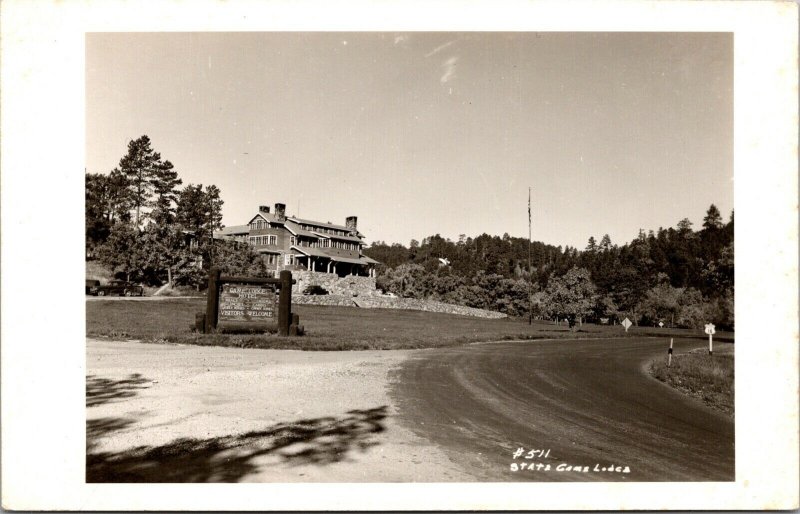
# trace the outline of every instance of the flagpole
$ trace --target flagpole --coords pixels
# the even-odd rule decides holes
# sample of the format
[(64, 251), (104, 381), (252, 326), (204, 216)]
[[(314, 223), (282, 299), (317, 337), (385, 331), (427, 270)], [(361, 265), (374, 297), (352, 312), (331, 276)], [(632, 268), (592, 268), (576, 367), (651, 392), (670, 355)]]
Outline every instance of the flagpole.
[(529, 223), (529, 236), (528, 259), (529, 281), (529, 325), (532, 325), (532, 278), (531, 255), (531, 247), (532, 243), (531, 238), (531, 188), (529, 187), (528, 209)]

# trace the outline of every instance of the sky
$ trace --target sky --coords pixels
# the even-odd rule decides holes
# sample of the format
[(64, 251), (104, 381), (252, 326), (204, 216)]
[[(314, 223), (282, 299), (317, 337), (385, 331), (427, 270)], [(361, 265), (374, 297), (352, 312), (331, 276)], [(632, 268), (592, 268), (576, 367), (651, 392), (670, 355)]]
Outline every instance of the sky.
[(667, 228), (688, 217), (698, 229), (710, 204), (715, 203), (727, 220), (733, 208), (733, 37), (728, 33), (305, 32), (239, 33), (91, 33), (86, 36), (86, 171), (105, 174), (118, 165), (130, 140), (148, 134), (156, 151), (174, 164), (184, 184), (215, 184), (222, 190), (224, 225), (245, 225), (261, 205), (287, 204), (287, 214), (340, 224), (354, 214), (367, 242), (403, 243), (437, 234), (457, 241), (459, 234), (528, 236), (528, 192), (531, 188), (532, 238), (549, 244), (585, 248), (588, 238), (608, 235), (618, 245), (634, 239), (640, 229)]

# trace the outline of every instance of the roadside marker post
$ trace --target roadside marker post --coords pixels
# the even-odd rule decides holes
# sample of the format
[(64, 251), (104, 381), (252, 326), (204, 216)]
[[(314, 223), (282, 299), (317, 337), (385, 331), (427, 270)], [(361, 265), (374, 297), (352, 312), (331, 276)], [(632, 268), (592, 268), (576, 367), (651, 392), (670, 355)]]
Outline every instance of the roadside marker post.
[(626, 334), (628, 331), (628, 330), (632, 324), (632, 322), (626, 317), (622, 322), (621, 324), (624, 326)]
[(709, 355), (713, 355), (713, 336), (715, 333), (715, 326), (711, 323), (709, 323), (705, 325), (705, 333), (708, 334), (709, 338)]
[(670, 345), (668, 351), (668, 367), (672, 366), (671, 365), (672, 356), (673, 352), (673, 338), (671, 338), (670, 341)]

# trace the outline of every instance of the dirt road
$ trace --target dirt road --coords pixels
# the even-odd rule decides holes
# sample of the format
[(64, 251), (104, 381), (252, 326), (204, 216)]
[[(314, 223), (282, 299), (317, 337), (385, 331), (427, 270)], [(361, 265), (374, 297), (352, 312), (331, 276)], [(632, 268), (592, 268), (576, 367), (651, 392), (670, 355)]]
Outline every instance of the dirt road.
[(320, 352), (239, 349), (87, 340), (87, 482), (373, 482), (460, 481), (471, 480), (439, 450), (397, 423), (397, 411), (387, 394), (388, 372), (408, 357), (408, 351)]
[[(489, 481), (529, 480), (536, 481), (734, 481), (734, 421), (677, 392), (645, 374), (642, 364), (655, 356), (666, 358), (664, 339), (641, 338), (478, 344), (429, 351), (411, 358), (394, 375), (392, 395), (403, 414), (404, 424), (442, 449), (470, 475)], [(703, 346), (704, 342), (677, 340), (676, 353)], [(514, 458), (515, 449), (523, 447), (524, 453)]]
[[(665, 352), (664, 341), (642, 337), (604, 340), (540, 341), (475, 344), (443, 349), (408, 351), (314, 352), (203, 347), (89, 340), (87, 346), (87, 478), (89, 482), (266, 482), (629, 481), (725, 481), (734, 479), (734, 429), (732, 420), (650, 378), (642, 368), (644, 362)], [(703, 346), (703, 342), (676, 341), (676, 353)]]

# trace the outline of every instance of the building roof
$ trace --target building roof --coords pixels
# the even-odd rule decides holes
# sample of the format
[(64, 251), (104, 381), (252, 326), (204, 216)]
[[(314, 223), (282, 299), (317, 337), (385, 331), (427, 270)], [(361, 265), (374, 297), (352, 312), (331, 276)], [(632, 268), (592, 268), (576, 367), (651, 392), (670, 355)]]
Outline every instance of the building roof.
[[(285, 221), (279, 221), (273, 213), (262, 212), (258, 211), (250, 220), (247, 225), (239, 226), (235, 226), (238, 228), (244, 227), (243, 232), (247, 232), (249, 226), (255, 219), (259, 217), (270, 223), (282, 224), (291, 232), (297, 236), (303, 236), (313, 238), (334, 238), (340, 240), (362, 243), (363, 234), (356, 230), (355, 235), (339, 235), (320, 232), (310, 231), (301, 228), (301, 224), (311, 225), (315, 227), (344, 231), (349, 234), (351, 229), (346, 226), (298, 218), (293, 216), (287, 216)], [(230, 235), (227, 232), (220, 235)]]
[(324, 248), (291, 246), (291, 249), (299, 252), (307, 256), (320, 257), (324, 257), (336, 262), (340, 262), (365, 265), (368, 264), (376, 264), (379, 262), (365, 256), (361, 256), (358, 258), (344, 257), (327, 253)]
[(291, 246), (291, 249), (298, 251), (303, 254), (307, 256), (322, 257), (326, 257), (330, 258), (331, 256), (324, 252), (323, 249), (315, 247), (309, 247)]
[(329, 228), (340, 230), (348, 231), (350, 230), (348, 227), (324, 222), (320, 222), (311, 220), (302, 219), (292, 216), (287, 218), (297, 223), (313, 225), (315, 226)]
[(249, 229), (249, 225), (238, 225), (232, 226), (225, 227), (218, 231), (214, 231), (213, 234), (214, 237), (221, 236), (227, 236), (237, 234), (244, 234), (248, 233)]
[(337, 262), (341, 262), (355, 264), (360, 264), (364, 265), (369, 263), (363, 258), (354, 258), (335, 256), (330, 256), (331, 260)]
[(318, 235), (312, 232), (303, 229), (296, 223), (292, 221), (287, 219), (284, 225), (291, 233), (297, 236), (303, 236), (318, 239)]
[(266, 221), (270, 223), (283, 224), (284, 222), (277, 219), (273, 213), (268, 213), (259, 211), (252, 217), (248, 223), (248, 227), (257, 217), (260, 217)]
[(341, 240), (359, 243), (364, 243), (361, 239), (355, 236), (330, 234), (314, 232), (315, 235), (322, 238), (331, 239)]

